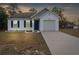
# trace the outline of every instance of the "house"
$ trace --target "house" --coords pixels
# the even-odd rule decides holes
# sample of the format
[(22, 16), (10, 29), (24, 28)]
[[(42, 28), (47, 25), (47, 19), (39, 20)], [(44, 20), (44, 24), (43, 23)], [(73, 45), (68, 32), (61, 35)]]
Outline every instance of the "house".
[(8, 31), (58, 31), (59, 29), (59, 16), (56, 14), (50, 11), (46, 8), (45, 8), (39, 12), (35, 13), (37, 14), (31, 13), (23, 13), (19, 14), (21, 13), (15, 14), (13, 15), (8, 18)]
[(71, 28), (71, 29), (76, 25), (74, 23), (70, 22), (66, 22), (65, 27), (66, 28)]
[(79, 25), (75, 25), (74, 24), (73, 29), (79, 29)]

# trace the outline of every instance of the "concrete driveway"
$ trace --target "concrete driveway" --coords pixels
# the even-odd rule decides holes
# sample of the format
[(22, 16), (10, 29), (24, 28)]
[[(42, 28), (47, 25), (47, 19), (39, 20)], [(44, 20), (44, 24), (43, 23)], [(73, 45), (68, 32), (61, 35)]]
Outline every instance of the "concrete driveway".
[(79, 38), (73, 36), (60, 32), (42, 32), (42, 34), (50, 50), (53, 55), (79, 55)]

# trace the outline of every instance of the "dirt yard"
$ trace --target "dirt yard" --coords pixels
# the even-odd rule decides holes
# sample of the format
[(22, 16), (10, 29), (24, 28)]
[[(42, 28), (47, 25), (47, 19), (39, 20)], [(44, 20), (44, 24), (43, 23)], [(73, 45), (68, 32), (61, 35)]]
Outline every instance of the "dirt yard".
[(29, 54), (33, 55), (34, 54), (51, 54), (41, 34), (42, 33), (38, 33), (26, 32), (27, 33), (23, 32), (0, 32), (0, 54), (3, 55), (20, 55), (25, 54), (23, 55)]

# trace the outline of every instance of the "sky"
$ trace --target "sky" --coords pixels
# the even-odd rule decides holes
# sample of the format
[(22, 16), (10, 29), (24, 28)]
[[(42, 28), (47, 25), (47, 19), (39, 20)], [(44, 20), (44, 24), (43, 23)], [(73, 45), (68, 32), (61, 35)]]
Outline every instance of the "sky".
[[(51, 10), (52, 8), (56, 6), (56, 7), (64, 9), (63, 14), (65, 15), (63, 16), (67, 18), (67, 20), (72, 21), (79, 19), (79, 4), (77, 3), (18, 3), (17, 5), (20, 10), (24, 12), (29, 12), (27, 11), (31, 8), (34, 8), (38, 10), (39, 11), (45, 8), (47, 8)], [(9, 4), (0, 4), (1, 6), (5, 7)]]

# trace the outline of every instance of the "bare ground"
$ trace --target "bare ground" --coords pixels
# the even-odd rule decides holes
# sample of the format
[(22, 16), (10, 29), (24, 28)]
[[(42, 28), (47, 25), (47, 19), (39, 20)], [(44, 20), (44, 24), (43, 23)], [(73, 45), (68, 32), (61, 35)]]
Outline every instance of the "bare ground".
[[(44, 52), (42, 54), (51, 54), (42, 36), (41, 33), (32, 33), (32, 32), (26, 32), (25, 34), (24, 32), (0, 32), (0, 53), (1, 55), (17, 55), (17, 54), (20, 55), (20, 54), (24, 54), (25, 53), (25, 51), (29, 50), (30, 52), (33, 52), (34, 50), (38, 50), (39, 52)], [(33, 53), (30, 53), (30, 54), (33, 54)], [(26, 52), (27, 53), (27, 52)]]

